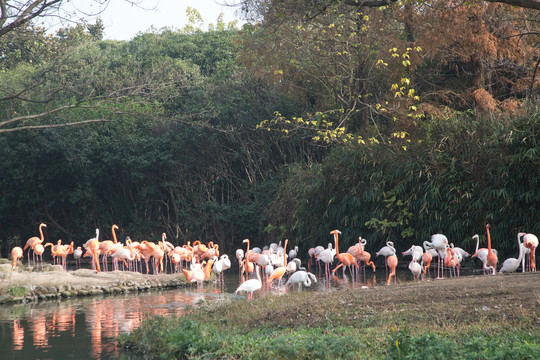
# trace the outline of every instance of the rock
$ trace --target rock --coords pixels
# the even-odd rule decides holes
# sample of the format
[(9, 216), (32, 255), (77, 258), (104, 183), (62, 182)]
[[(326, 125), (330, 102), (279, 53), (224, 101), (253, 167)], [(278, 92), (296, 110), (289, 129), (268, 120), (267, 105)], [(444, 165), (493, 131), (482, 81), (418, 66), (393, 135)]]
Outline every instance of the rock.
[(4, 304), (13, 302), (14, 297), (10, 295), (3, 295), (5, 296), (0, 296), (0, 304)]
[(0, 264), (0, 273), (10, 273), (11, 271), (11, 264)]

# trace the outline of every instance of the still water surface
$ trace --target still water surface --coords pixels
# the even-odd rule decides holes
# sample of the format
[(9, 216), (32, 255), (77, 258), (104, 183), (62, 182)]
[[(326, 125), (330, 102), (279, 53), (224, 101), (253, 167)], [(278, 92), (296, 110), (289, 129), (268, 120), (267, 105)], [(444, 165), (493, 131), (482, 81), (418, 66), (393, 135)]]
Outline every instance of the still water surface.
[(187, 306), (193, 305), (203, 299), (210, 302), (223, 300), (226, 294), (209, 285), (199, 293), (191, 292), (185, 289), (167, 290), (116, 296), (106, 296), (34, 303), (0, 307), (0, 359), (113, 359), (143, 359), (117, 347), (115, 338), (121, 333), (125, 333), (137, 328), (145, 318), (157, 315), (181, 315)]
[[(143, 358), (118, 348), (115, 340), (119, 334), (129, 332), (138, 327), (145, 318), (157, 315), (182, 315), (186, 307), (194, 305), (202, 300), (210, 302), (223, 301), (236, 296), (232, 294), (240, 282), (239, 276), (232, 271), (225, 277), (225, 289), (220, 289), (213, 284), (208, 284), (198, 292), (195, 287), (190, 288), (84, 298), (0, 306), (0, 355), (1, 360), (14, 359), (20, 360), (25, 359), (45, 360), (50, 359), (78, 359), (82, 360), (107, 359), (139, 360)], [(305, 291), (326, 291), (344, 287), (358, 286), (369, 287), (385, 284), (385, 271), (377, 271), (377, 278), (371, 271), (358, 285), (342, 279), (325, 284), (324, 277), (324, 269), (318, 283)], [(398, 281), (410, 281), (410, 271), (399, 271)], [(259, 291), (257, 296), (264, 296), (263, 291)]]

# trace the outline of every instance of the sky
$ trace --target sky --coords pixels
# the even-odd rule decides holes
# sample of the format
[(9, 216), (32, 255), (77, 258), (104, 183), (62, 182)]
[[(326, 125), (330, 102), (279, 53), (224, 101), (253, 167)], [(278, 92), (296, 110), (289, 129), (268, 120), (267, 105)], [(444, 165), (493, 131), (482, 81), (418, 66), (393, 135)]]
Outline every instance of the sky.
[[(132, 5), (129, 1), (123, 0), (97, 1), (81, 0), (73, 0), (69, 2), (80, 12), (85, 12), (89, 14), (94, 14), (98, 13), (105, 26), (104, 39), (115, 40), (130, 40), (140, 32), (145, 32), (152, 27), (159, 29), (166, 27), (180, 29), (189, 22), (186, 13), (187, 7), (192, 7), (199, 11), (203, 19), (205, 28), (211, 23), (215, 24), (219, 14), (223, 12), (225, 24), (238, 18), (233, 14), (238, 8), (222, 5), (226, 2), (234, 4), (234, 0), (137, 0), (138, 6)], [(96, 22), (90, 17), (84, 17), (90, 23)], [(106, 7), (100, 6), (98, 2), (107, 3)]]

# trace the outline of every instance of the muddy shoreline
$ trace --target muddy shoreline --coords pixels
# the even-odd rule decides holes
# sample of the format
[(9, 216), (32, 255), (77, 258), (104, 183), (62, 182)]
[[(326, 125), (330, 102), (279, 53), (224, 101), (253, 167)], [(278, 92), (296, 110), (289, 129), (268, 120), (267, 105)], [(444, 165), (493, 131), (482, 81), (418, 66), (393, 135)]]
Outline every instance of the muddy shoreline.
[(187, 283), (184, 274), (168, 274), (150, 275), (125, 271), (96, 272), (88, 269), (80, 269), (73, 271), (63, 271), (59, 266), (45, 265), (42, 271), (30, 271), (17, 269), (11, 272), (11, 266), (7, 264), (0, 264), (0, 304), (21, 303), (54, 299), (112, 294), (134, 293), (153, 290), (185, 287)]

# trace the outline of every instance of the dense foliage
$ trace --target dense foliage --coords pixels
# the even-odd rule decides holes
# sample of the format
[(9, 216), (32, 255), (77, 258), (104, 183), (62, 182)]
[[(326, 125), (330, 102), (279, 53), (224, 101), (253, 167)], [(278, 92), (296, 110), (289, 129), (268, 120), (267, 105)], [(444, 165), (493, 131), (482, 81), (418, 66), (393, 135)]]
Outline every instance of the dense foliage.
[(39, 222), (47, 222), (46, 240), (86, 241), (98, 226), (106, 238), (112, 224), (120, 225), (120, 236), (152, 240), (165, 231), (176, 244), (194, 240), (217, 241), (225, 252), (237, 247), (245, 237), (259, 245), (286, 238), (305, 249), (328, 242), (330, 230), (337, 228), (344, 232), (343, 246), (351, 244), (360, 236), (367, 238), (370, 251), (391, 238), (400, 248), (424, 241), (434, 232), (444, 232), (455, 244), (472, 248), (471, 235), (482, 234), (486, 221), (492, 224), (495, 247), (513, 254), (516, 231), (540, 233), (536, 215), (540, 201), (540, 166), (537, 53), (535, 12), (478, 2), (454, 7), (443, 1), (377, 9), (357, 9), (344, 2), (317, 3), (305, 13), (293, 1), (275, 2), (269, 7), (246, 1), (260, 21), (238, 30), (221, 24), (208, 33), (192, 27), (141, 34), (128, 42), (102, 41), (100, 24), (63, 29), (53, 36), (30, 24), (0, 36), (0, 252), (4, 257), (11, 247), (36, 234)]
[(387, 240), (392, 240), (399, 249), (407, 249), (411, 243), (420, 244), (434, 233), (444, 233), (457, 246), (473, 250), (475, 245), (471, 238), (477, 232), (485, 245), (484, 224), (491, 223), (495, 247), (508, 254), (516, 251), (514, 235), (521, 231), (540, 233), (540, 224), (536, 218), (540, 199), (540, 145), (538, 133), (540, 129), (540, 113), (536, 107), (527, 116), (512, 118), (477, 118), (471, 114), (456, 114), (449, 118), (426, 121), (419, 127), (414, 137), (423, 141), (407, 142), (397, 138), (391, 143), (336, 149), (318, 166), (308, 171), (301, 169), (292, 172), (288, 182), (280, 190), (272, 207), (271, 218), (274, 224), (286, 225), (288, 237), (304, 240), (306, 249), (312, 245), (311, 239), (331, 239), (328, 228), (340, 228), (344, 233), (342, 242), (344, 249), (356, 242), (359, 235), (368, 240), (369, 251), (381, 248)]

